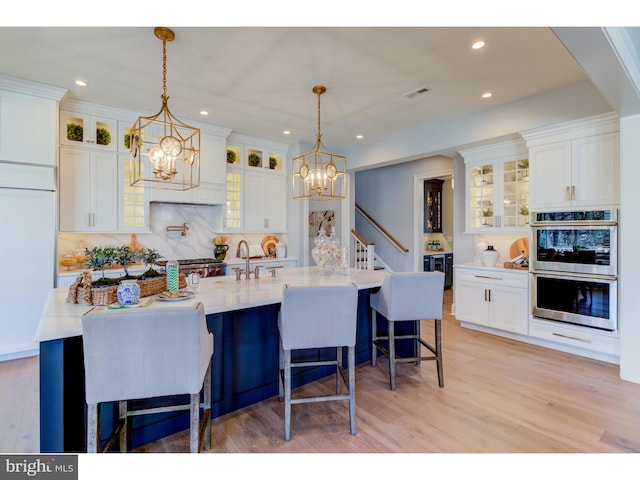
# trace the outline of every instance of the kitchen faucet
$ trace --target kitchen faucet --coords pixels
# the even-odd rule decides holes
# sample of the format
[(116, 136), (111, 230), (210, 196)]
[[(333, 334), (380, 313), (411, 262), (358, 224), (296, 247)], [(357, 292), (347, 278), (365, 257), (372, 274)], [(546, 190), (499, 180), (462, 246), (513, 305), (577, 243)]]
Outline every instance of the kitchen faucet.
[(250, 279), (250, 260), (249, 247), (247, 241), (243, 239), (238, 244), (236, 255), (236, 257), (240, 257), (241, 255), (241, 248), (243, 244), (246, 248), (246, 262), (245, 271), (246, 279)]

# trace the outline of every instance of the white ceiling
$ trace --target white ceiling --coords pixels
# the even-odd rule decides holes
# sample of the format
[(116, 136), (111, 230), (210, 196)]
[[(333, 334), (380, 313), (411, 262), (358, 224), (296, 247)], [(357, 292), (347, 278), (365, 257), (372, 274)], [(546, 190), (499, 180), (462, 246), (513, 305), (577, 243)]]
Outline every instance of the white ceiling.
[[(549, 28), (418, 27), (183, 27), (175, 28), (176, 40), (167, 44), (167, 86), (170, 110), (180, 119), (199, 121), (233, 129), (236, 133), (285, 142), (314, 142), (317, 128), (317, 98), (311, 91), (315, 84), (325, 85), (328, 92), (321, 97), (321, 126), (324, 144), (331, 149), (346, 149), (360, 142), (375, 141), (396, 132), (472, 113), (583, 81), (588, 77)], [(0, 27), (0, 74), (66, 88), (71, 98), (140, 112), (154, 113), (159, 109), (162, 90), (162, 42), (154, 36), (152, 27)], [(488, 45), (481, 51), (470, 50), (472, 41), (484, 38)], [(404, 95), (425, 86), (430, 92), (408, 99)], [(90, 84), (84, 89), (73, 84), (79, 77)], [(491, 99), (480, 98), (485, 90), (495, 93)], [(198, 115), (203, 108), (211, 112), (207, 118)], [(282, 133), (285, 128), (292, 132), (288, 137)], [(356, 140), (357, 133), (364, 135), (364, 140)]]

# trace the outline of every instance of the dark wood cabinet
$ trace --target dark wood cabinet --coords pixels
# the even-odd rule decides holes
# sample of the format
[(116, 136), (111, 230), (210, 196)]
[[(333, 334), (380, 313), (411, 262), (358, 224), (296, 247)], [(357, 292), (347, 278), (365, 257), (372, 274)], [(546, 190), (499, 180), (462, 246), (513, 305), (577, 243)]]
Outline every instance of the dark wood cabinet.
[(442, 187), (445, 180), (435, 179), (424, 180), (424, 233), (442, 232)]

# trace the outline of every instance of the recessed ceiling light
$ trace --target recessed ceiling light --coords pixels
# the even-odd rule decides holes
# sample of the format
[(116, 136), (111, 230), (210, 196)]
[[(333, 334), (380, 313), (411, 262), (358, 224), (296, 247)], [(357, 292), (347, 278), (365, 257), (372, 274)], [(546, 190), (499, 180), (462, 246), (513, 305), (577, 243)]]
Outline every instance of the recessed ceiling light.
[(488, 98), (492, 97), (492, 93), (491, 92), (487, 92), (482, 94), (482, 98)]
[(209, 114), (208, 111), (204, 110), (201, 110), (200, 113), (200, 115), (205, 116), (207, 116)]
[(75, 84), (82, 87), (86, 87), (88, 85), (87, 82), (86, 82), (82, 80), (77, 80), (76, 79)]
[(484, 40), (480, 40), (475, 42), (472, 44), (472, 49), (477, 50), (483, 48), (485, 45), (486, 47), (486, 42)]
[(355, 136), (357, 137), (355, 138), (359, 139), (363, 139), (363, 135), (361, 134), (359, 134)]
[(283, 133), (285, 135), (289, 135), (291, 132), (288, 130), (284, 130)]

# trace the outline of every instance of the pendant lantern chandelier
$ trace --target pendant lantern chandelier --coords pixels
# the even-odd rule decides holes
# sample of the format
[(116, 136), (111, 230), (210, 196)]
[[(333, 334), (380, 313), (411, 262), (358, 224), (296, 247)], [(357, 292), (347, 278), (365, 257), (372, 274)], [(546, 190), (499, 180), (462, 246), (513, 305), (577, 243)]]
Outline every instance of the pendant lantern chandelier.
[(158, 113), (150, 117), (141, 116), (137, 119), (130, 131), (130, 151), (131, 185), (153, 188), (176, 190), (187, 190), (200, 186), (200, 129), (187, 125), (176, 118), (169, 110), (166, 82), (166, 42), (174, 40), (175, 34), (171, 29), (164, 27), (156, 27), (153, 34), (163, 42), (163, 80), (162, 107)]
[(293, 199), (324, 200), (341, 199), (346, 198), (346, 157), (338, 154), (327, 152), (321, 140), (320, 117), (320, 96), (327, 91), (325, 86), (313, 86), (312, 92), (317, 95), (318, 112), (317, 139), (314, 149), (300, 156), (293, 158), (292, 163)]

